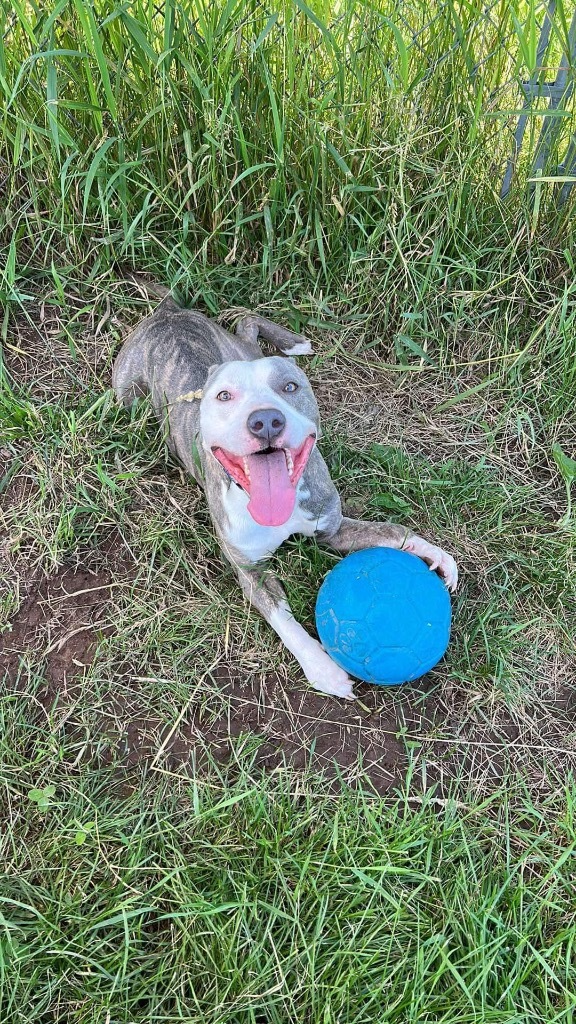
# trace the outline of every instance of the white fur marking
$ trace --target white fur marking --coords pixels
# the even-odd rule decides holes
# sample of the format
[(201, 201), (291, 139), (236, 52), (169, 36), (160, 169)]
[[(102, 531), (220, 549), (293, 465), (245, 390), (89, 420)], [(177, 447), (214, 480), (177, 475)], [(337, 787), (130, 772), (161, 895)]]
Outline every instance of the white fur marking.
[(229, 525), (224, 528), (224, 536), (227, 542), (239, 551), (248, 562), (256, 562), (270, 555), (290, 536), (295, 533), (301, 533), (307, 536), (312, 536), (326, 527), (324, 521), (306, 514), (300, 504), (309, 491), (300, 484), (297, 488), (295, 509), (287, 522), (279, 526), (263, 526), (255, 522), (247, 508), (249, 496), (235, 484), (222, 481), (222, 502)]
[(286, 354), (290, 356), (297, 355), (308, 355), (313, 354), (312, 344), (308, 341), (305, 342), (299, 342), (294, 345), (290, 348), (285, 349)]
[(286, 602), (281, 602), (273, 611), (268, 620), (286, 646), (297, 659), (308, 681), (316, 690), (348, 699), (354, 699), (352, 683), (345, 671), (341, 669), (296, 620)]

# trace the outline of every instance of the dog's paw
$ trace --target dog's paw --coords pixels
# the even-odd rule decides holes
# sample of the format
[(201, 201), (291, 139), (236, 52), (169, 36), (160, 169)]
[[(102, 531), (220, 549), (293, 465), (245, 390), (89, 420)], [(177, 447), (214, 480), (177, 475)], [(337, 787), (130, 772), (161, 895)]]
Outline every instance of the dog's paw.
[(349, 700), (355, 700), (352, 682), (345, 671), (338, 666), (320, 647), (312, 664), (306, 666), (306, 677), (313, 688), (321, 692)]
[(305, 355), (309, 355), (313, 354), (313, 348), (310, 341), (302, 336), (299, 337), (302, 339), (295, 343), (290, 349), (286, 349), (286, 354), (290, 356)]
[(404, 545), (403, 550), (416, 555), (425, 561), (429, 566), (431, 570), (437, 570), (448, 588), (452, 592), (456, 591), (458, 580), (458, 572), (457, 565), (453, 557), (443, 550), (414, 534)]
[(353, 683), (344, 671), (339, 670), (340, 674), (337, 678), (328, 678), (327, 676), (321, 681), (311, 681), (313, 688), (326, 694), (336, 696), (346, 700), (355, 700), (356, 696), (353, 690)]
[(326, 677), (322, 680), (310, 680), (315, 689), (323, 693), (328, 693), (333, 697), (340, 697), (344, 700), (356, 700), (356, 694), (353, 688), (352, 679), (349, 679), (343, 671), (341, 676), (336, 679), (330, 679)]

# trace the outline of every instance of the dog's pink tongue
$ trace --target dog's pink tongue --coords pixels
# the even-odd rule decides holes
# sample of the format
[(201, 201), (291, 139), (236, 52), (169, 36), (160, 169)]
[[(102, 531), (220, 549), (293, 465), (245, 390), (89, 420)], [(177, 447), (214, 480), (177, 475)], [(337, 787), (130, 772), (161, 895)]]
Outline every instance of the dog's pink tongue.
[(249, 455), (247, 459), (250, 473), (250, 482), (248, 510), (253, 518), (258, 524), (266, 526), (278, 526), (284, 524), (290, 517), (295, 506), (296, 490), (290, 479), (283, 450), (265, 455)]

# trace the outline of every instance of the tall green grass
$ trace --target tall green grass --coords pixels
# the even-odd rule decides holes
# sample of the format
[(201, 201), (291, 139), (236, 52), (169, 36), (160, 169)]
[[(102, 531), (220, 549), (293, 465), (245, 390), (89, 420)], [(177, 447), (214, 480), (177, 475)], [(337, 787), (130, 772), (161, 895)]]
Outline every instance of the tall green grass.
[[(486, 11), (480, 2), (430, 4), (417, 0), (399, 6), (389, 1), (336, 4), (224, 2), (111, 3), (58, 0), (47, 4), (19, 3), (4, 6), (4, 29), (0, 37), (1, 157), (7, 175), (4, 292), (11, 299), (22, 290), (16, 279), (41, 272), (67, 277), (79, 263), (98, 273), (118, 260), (146, 266), (173, 280), (182, 278), (194, 301), (201, 294), (216, 307), (218, 290), (205, 287), (213, 267), (227, 267), (229, 280), (240, 278), (241, 298), (248, 299), (245, 268), (257, 266), (258, 288), (277, 294), (311, 278), (322, 292), (351, 284), (368, 269), (380, 276), (382, 257), (400, 271), (412, 254), (432, 264), (460, 259), (463, 278), (472, 289), (488, 283), (479, 267), (475, 279), (467, 273), (473, 241), (496, 232), (499, 248), (522, 203), (532, 138), (521, 163), (516, 192), (504, 207), (497, 199), (500, 178), (511, 143), (512, 111), (522, 103), (517, 82), (533, 73), (541, 4), (499, 0)], [(534, 229), (544, 215), (548, 231), (563, 232), (571, 206), (556, 210), (550, 184), (531, 207)], [(570, 4), (557, 4), (549, 60), (556, 61), (567, 44)], [(568, 138), (573, 119), (567, 110), (561, 138)], [(447, 220), (452, 240), (442, 237)]]

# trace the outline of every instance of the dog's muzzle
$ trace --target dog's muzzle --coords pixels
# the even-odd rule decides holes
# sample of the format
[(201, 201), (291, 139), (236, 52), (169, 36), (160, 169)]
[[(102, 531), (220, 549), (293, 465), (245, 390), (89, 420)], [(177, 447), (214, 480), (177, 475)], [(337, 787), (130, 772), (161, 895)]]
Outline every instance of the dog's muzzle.
[(281, 447), (269, 445), (257, 452), (242, 456), (230, 452), (220, 447), (212, 447), (212, 453), (228, 474), (249, 496), (248, 510), (254, 521), (263, 526), (281, 526), (290, 518), (295, 506), (297, 485), (303, 473), (317, 437), (311, 433), (298, 448)]

